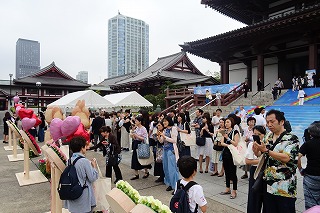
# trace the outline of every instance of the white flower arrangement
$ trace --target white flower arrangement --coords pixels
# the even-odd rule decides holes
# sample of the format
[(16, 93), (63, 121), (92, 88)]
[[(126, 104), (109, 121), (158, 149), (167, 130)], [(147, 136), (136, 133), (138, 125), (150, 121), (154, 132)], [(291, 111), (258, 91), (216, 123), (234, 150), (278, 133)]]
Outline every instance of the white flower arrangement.
[(131, 186), (128, 182), (121, 180), (116, 183), (116, 187), (122, 191), (136, 204), (137, 204), (139, 199), (140, 199), (140, 195), (138, 191)]
[(121, 180), (117, 182), (116, 187), (122, 191), (129, 197), (130, 197), (135, 204), (142, 204), (147, 206), (153, 210), (157, 213), (171, 213), (171, 211), (169, 207), (163, 204), (162, 203), (160, 200), (156, 199), (152, 196), (140, 196), (139, 192), (131, 186), (128, 182)]
[(160, 200), (156, 199), (152, 196), (141, 196), (138, 202), (139, 203), (147, 206), (153, 210), (157, 213), (171, 213), (171, 211), (169, 207), (163, 204), (162, 203)]

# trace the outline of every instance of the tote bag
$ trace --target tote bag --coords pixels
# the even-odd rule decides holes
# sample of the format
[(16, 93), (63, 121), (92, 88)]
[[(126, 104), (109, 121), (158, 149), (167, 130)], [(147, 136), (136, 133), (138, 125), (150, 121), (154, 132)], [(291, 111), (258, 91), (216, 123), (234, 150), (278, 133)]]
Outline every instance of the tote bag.
[(195, 141), (196, 143), (196, 135), (195, 131), (191, 131), (190, 134), (185, 133), (181, 133), (180, 131), (180, 136), (181, 142), (182, 140), (185, 144), (185, 146), (194, 146), (196, 145)]
[[(240, 136), (240, 139), (237, 146), (236, 147), (233, 145), (232, 144), (228, 145), (228, 147), (232, 155), (234, 165), (238, 166), (242, 165), (246, 165), (245, 160), (245, 154), (247, 149), (246, 142), (242, 139), (244, 138)], [(232, 141), (234, 138), (234, 131), (232, 134)]]
[(138, 148), (137, 153), (138, 159), (148, 159), (150, 156), (150, 147), (148, 143), (144, 142), (140, 144), (138, 144)]
[(154, 162), (154, 158), (153, 154), (152, 147), (149, 148), (150, 156), (150, 157), (146, 159), (144, 159), (138, 158), (138, 162), (143, 166), (149, 165), (153, 163)]
[(96, 211), (109, 212), (109, 203), (107, 202), (106, 195), (107, 194), (111, 191), (111, 178), (109, 178), (103, 177), (103, 176), (99, 167), (97, 163), (97, 168), (99, 175), (99, 177), (93, 184), (94, 195), (96, 199), (96, 205), (93, 210)]

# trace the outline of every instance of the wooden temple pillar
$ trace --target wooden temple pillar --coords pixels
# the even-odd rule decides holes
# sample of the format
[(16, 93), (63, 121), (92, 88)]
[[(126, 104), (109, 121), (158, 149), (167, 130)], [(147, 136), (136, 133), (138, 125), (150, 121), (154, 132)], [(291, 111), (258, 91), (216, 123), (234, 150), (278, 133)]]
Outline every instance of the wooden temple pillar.
[(317, 65), (318, 59), (317, 61), (318, 48), (316, 43), (310, 43), (309, 46), (309, 67), (307, 67), (311, 70), (312, 69), (316, 69), (317, 71)]
[(251, 91), (252, 89), (252, 61), (248, 61), (250, 60), (242, 62), (246, 65), (246, 80), (248, 81), (248, 85)]
[(264, 83), (264, 56), (261, 54), (260, 53), (257, 57), (257, 79), (259, 79), (260, 77), (263, 87), (265, 86)]
[(224, 62), (220, 63), (221, 70), (220, 71), (221, 80), (221, 84), (229, 84), (229, 62), (227, 61), (222, 61)]

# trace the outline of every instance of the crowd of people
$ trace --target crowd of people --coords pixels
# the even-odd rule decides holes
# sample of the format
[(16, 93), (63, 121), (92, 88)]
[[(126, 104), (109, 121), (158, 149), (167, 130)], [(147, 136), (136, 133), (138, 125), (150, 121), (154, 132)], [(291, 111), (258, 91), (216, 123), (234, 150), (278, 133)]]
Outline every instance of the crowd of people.
[[(166, 191), (174, 194), (180, 186), (176, 185), (178, 181), (184, 186), (193, 179), (197, 171), (203, 175), (210, 173), (209, 175), (225, 179), (225, 189), (219, 194), (226, 195), (231, 199), (236, 199), (238, 187), (237, 167), (234, 163), (232, 153), (228, 147), (232, 146), (236, 147), (241, 139), (247, 143), (247, 151), (244, 157), (246, 165), (241, 166), (245, 173), (240, 178), (249, 180), (247, 212), (295, 212), (295, 205), (297, 193), (297, 168), (304, 177), (303, 183), (306, 210), (320, 203), (320, 179), (319, 154), (320, 122), (314, 122), (308, 128), (309, 139), (299, 148), (299, 138), (291, 132), (283, 112), (273, 110), (267, 111), (263, 108), (256, 108), (254, 116), (248, 117), (242, 106), (240, 110), (225, 117), (221, 116), (222, 110), (218, 108), (211, 117), (210, 112), (205, 112), (200, 108), (195, 111), (195, 118), (192, 122), (188, 111), (178, 112), (172, 110), (167, 113), (149, 115), (146, 111), (140, 110), (138, 115), (133, 115), (129, 109), (122, 112), (97, 112), (91, 114), (91, 125), (90, 130), (92, 146), (88, 149), (96, 151), (100, 150), (106, 158), (106, 177), (112, 177), (112, 168), (115, 173), (114, 183), (123, 179), (119, 164), (121, 160), (121, 152), (132, 151), (131, 167), (134, 175), (130, 180), (134, 181), (140, 178), (139, 171), (143, 171), (142, 179), (148, 179), (153, 165), (154, 173), (158, 178), (155, 182), (159, 183), (163, 182), (167, 186)], [(90, 183), (98, 178), (95, 160), (80, 159), (76, 167), (84, 167), (80, 170), (91, 177), (79, 173), (80, 181)], [(190, 204), (193, 209), (198, 208), (198, 212), (206, 212), (207, 209), (202, 187), (194, 184), (187, 193), (192, 194)], [(138, 154), (139, 144), (147, 143), (153, 148), (154, 162), (148, 165), (141, 165)], [(84, 156), (88, 148), (80, 137), (70, 141), (70, 147), (72, 151), (71, 160), (79, 156)], [(196, 153), (192, 153), (190, 147), (186, 145), (182, 139), (183, 134), (189, 134), (195, 130)], [(92, 197), (92, 190), (89, 186), (87, 194), (89, 207), (94, 205), (95, 201)], [(19, 119), (14, 119), (8, 111), (2, 121), (10, 120), (19, 124)], [(255, 185), (261, 182), (255, 173), (262, 172), (262, 187), (257, 191)], [(42, 140), (45, 125), (38, 128), (38, 141)], [(8, 128), (5, 123), (4, 130), (4, 143), (7, 142)], [(307, 167), (303, 168), (301, 162), (303, 156), (307, 157)], [(69, 201), (70, 208), (78, 208)], [(264, 160), (262, 167), (257, 166)], [(41, 120), (43, 115), (39, 113)]]

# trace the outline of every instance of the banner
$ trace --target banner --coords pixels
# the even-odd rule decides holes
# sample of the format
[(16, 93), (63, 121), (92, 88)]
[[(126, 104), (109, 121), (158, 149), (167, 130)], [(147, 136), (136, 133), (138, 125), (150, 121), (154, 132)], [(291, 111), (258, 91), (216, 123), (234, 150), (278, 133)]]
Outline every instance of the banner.
[(207, 86), (195, 87), (194, 90), (194, 94), (200, 94), (204, 95), (206, 94), (206, 90), (209, 90), (210, 94), (214, 94), (218, 92), (222, 94), (225, 94), (229, 92), (240, 85), (242, 83), (234, 83), (230, 84), (225, 84), (217, 85)]

